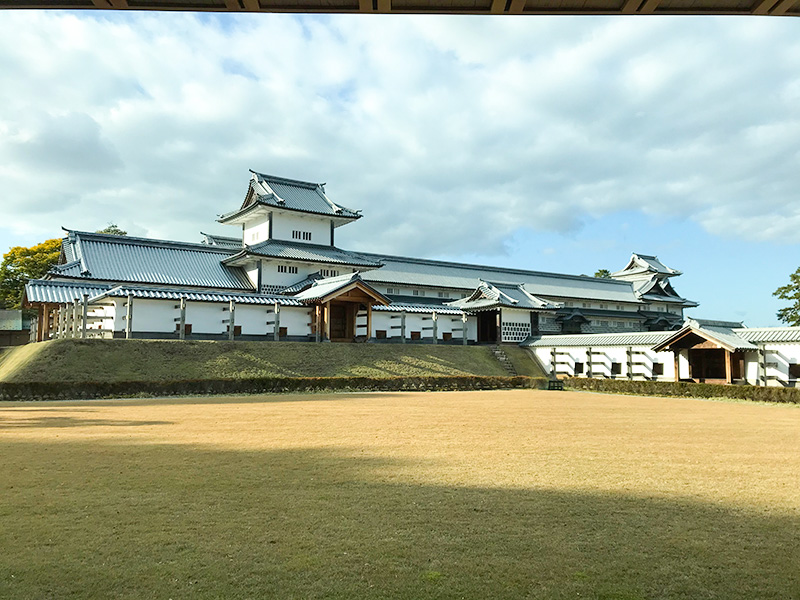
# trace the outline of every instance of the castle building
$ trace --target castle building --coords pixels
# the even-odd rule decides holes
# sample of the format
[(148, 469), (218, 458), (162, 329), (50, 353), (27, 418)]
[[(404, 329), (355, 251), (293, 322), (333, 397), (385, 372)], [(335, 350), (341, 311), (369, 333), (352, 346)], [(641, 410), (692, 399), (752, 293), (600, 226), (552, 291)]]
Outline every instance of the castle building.
[(331, 201), (323, 185), (252, 172), (242, 206), (217, 219), (237, 232), (229, 236), (205, 234), (198, 244), (66, 230), (59, 262), (42, 280), (32, 280), (26, 285), (25, 302), (39, 309), (35, 340), (66, 336), (101, 337), (431, 343), (518, 343), (558, 334), (627, 333), (680, 329), (684, 322), (684, 309), (698, 305), (677, 294), (670, 281), (681, 273), (664, 265), (654, 256), (633, 254), (625, 267), (608, 278), (600, 278), (457, 263), (345, 250), (336, 245), (336, 231), (363, 218), (360, 212)]

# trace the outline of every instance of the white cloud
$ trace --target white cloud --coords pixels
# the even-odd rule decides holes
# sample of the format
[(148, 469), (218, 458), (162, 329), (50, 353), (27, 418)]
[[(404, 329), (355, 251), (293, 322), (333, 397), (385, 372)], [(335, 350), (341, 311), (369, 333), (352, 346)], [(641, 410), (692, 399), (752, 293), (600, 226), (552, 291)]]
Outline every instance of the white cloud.
[(93, 229), (114, 220), (134, 234), (197, 240), (199, 230), (209, 230), (215, 214), (236, 208), (244, 192), (248, 167), (291, 177), (328, 181), (331, 198), (364, 211), (364, 221), (341, 231), (347, 245), (400, 253), (505, 253), (512, 232), (522, 229), (570, 232), (601, 216), (630, 210), (694, 220), (711, 232), (726, 236), (800, 242), (800, 114), (800, 40), (793, 20), (694, 19), (442, 18), (382, 16), (302, 17), (271, 15), (221, 16), (157, 13), (138, 14), (7, 12), (0, 27), (0, 169), (5, 192), (0, 202), (6, 230), (54, 235), (57, 225)]

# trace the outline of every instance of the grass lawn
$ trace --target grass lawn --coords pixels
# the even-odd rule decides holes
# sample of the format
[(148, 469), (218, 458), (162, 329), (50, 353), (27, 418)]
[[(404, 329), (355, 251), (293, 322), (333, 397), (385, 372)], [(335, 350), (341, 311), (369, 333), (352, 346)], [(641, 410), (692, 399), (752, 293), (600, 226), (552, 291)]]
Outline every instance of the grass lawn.
[(446, 598), (747, 599), (800, 597), (800, 407), (524, 390), (516, 391), (239, 397), (11, 404), (0, 404), (0, 598), (193, 598)]
[(225, 342), (142, 340), (56, 340), (23, 346), (0, 358), (0, 381), (22, 382), (29, 381), (162, 381), (180, 379), (243, 378), (278, 376), (297, 377), (335, 377), (356, 376), (379, 377), (455, 375), (506, 375), (505, 371), (486, 346), (467, 346), (396, 344), (320, 344), (297, 342)]

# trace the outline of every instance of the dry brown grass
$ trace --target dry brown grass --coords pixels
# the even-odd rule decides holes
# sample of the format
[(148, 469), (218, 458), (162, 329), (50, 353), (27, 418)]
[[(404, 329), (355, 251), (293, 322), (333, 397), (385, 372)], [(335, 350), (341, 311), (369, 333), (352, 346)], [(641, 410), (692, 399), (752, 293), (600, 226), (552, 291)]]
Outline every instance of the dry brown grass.
[(800, 590), (800, 408), (793, 407), (523, 390), (519, 391), (333, 395), (47, 403), (0, 406), (0, 598), (523, 598), (799, 598)]

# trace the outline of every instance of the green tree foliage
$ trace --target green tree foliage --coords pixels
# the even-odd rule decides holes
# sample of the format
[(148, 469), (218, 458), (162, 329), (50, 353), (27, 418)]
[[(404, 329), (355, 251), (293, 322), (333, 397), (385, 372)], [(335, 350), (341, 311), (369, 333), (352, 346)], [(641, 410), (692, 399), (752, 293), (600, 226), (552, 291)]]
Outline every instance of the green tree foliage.
[(611, 274), (609, 270), (605, 269), (599, 269), (594, 275), (595, 278), (611, 279)]
[(773, 295), (781, 299), (793, 302), (790, 306), (780, 309), (777, 313), (778, 318), (782, 321), (793, 326), (800, 326), (800, 267), (794, 273), (790, 275), (790, 283), (777, 289)]
[(52, 266), (56, 264), (59, 258), (61, 246), (61, 239), (51, 239), (29, 248), (19, 246), (13, 247), (3, 256), (3, 260), (0, 266), (0, 306), (9, 309), (20, 309), (23, 289), (27, 280), (40, 278), (46, 274)]
[(96, 233), (123, 236), (127, 236), (127, 231), (123, 230), (113, 223), (109, 223), (106, 228), (96, 231)]

